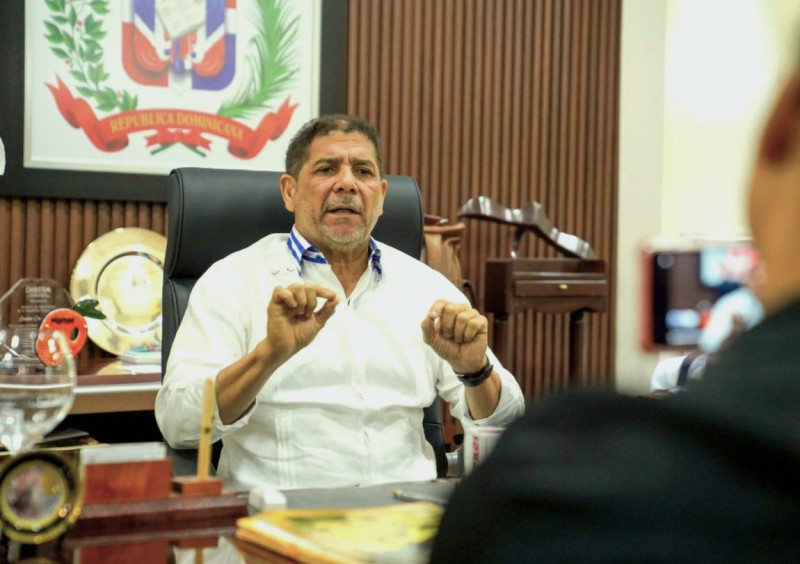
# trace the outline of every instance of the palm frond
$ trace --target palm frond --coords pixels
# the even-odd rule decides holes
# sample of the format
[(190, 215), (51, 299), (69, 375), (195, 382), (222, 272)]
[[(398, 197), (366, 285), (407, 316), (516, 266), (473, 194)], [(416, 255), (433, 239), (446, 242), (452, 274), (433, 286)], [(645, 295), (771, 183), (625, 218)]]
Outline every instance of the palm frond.
[(250, 117), (268, 107), (268, 103), (290, 87), (298, 73), (296, 45), (299, 23), (299, 16), (290, 20), (287, 7), (287, 0), (257, 0), (254, 18), (256, 33), (248, 43), (244, 61), (247, 68), (246, 78), (242, 81), (237, 91), (231, 99), (223, 103), (218, 112), (220, 115), (233, 118)]

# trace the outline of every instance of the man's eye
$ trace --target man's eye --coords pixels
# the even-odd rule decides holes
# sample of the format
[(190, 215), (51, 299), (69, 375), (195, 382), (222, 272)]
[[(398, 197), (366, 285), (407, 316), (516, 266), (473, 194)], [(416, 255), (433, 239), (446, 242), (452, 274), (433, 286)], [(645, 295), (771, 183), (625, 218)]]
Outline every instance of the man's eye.
[(332, 171), (334, 169), (333, 168), (329, 166), (324, 166), (326, 167), (322, 167), (318, 168), (316, 172), (319, 173), (328, 173)]
[(358, 170), (359, 175), (370, 176), (373, 174), (371, 169), (365, 168), (363, 168)]

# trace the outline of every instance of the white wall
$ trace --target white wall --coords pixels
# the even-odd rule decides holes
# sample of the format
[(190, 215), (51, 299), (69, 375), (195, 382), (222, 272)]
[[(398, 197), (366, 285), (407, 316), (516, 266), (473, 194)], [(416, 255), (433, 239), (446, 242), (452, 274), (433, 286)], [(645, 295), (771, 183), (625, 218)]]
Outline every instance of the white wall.
[(635, 390), (652, 371), (654, 364), (652, 357), (641, 353), (637, 338), (639, 313), (638, 242), (661, 229), (664, 104), (664, 65), (666, 34), (666, 0), (624, 0), (622, 18), (620, 91), (620, 111), (617, 269), (616, 344), (617, 387), (622, 390)]
[(799, 46), (796, 35), (800, 5), (798, 0), (624, 0), (622, 27), (619, 192), (616, 382), (619, 390), (634, 393), (646, 391), (658, 355), (642, 353), (638, 345), (639, 288), (638, 247), (644, 237), (661, 233), (718, 236), (742, 236), (748, 233), (743, 203), (751, 162), (762, 123), (780, 82), (779, 77), (792, 66)]

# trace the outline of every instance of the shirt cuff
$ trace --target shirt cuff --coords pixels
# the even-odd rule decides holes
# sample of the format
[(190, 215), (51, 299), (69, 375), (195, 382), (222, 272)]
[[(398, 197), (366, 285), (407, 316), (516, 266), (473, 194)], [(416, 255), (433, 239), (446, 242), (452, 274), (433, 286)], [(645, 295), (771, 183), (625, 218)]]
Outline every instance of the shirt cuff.
[[(201, 422), (204, 390), (204, 379), (197, 378), (185, 390), (185, 402), (186, 408), (183, 417), (183, 428), (186, 436), (198, 436)], [(235, 421), (229, 424), (222, 424), (218, 404), (214, 401), (214, 418), (212, 426), (212, 441), (215, 442), (226, 435), (243, 427), (248, 423), (253, 414), (258, 401), (257, 398), (250, 407)]]
[(470, 415), (467, 406), (466, 395), (466, 391), (461, 392), (465, 394), (463, 399), (465, 408), (464, 416), (468, 423), (478, 426), (498, 426), (503, 427), (508, 425), (524, 411), (524, 405), (521, 399), (511, 389), (512, 385), (507, 383), (507, 378), (514, 378), (509, 374), (504, 374), (502, 370), (498, 370), (498, 374), (501, 383), (500, 390), (500, 396), (496, 407), (492, 414), (487, 417), (480, 419), (473, 419)]

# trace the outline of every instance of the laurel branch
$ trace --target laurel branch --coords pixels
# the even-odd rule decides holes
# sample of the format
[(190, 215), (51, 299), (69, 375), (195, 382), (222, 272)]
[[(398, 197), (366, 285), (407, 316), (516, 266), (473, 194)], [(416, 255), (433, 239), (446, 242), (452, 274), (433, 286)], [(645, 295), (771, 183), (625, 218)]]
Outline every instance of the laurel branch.
[(98, 110), (107, 112), (115, 110), (126, 111), (136, 109), (138, 102), (138, 96), (133, 96), (126, 91), (116, 92), (106, 84), (109, 74), (105, 69), (103, 60), (104, 54), (100, 41), (106, 34), (101, 16), (109, 13), (108, 0), (44, 0), (50, 11), (52, 21), (44, 21), (47, 32), (46, 38), (50, 44), (50, 50), (70, 67), (69, 73), (77, 83), (76, 89), (84, 97), (94, 99)]

